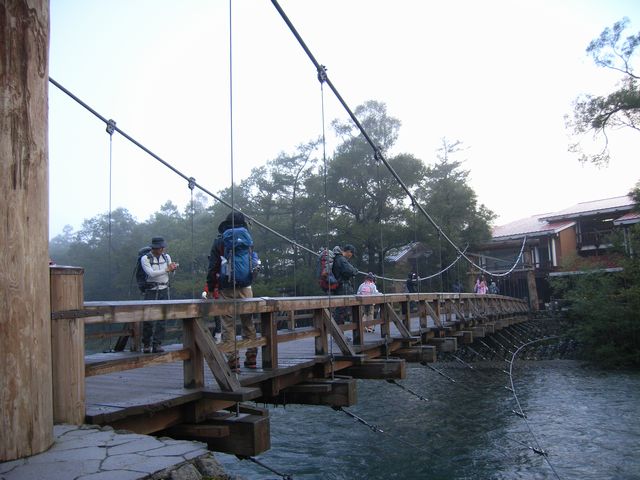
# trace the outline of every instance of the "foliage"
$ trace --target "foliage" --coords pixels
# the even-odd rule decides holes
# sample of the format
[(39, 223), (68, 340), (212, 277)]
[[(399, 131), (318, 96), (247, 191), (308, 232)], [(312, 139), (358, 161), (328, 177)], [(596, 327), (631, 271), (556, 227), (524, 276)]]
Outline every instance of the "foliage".
[[(552, 285), (556, 294), (567, 300), (570, 306), (570, 314), (574, 321), (574, 335), (583, 347), (585, 357), (608, 366), (640, 366), (640, 259), (636, 254), (622, 259), (623, 272), (606, 273), (600, 268), (589, 270), (585, 274), (554, 279)], [(640, 252), (640, 225), (635, 225), (630, 234), (632, 252)]]
[(636, 49), (640, 43), (640, 32), (623, 38), (623, 33), (629, 24), (629, 19), (625, 17), (610, 28), (606, 28), (599, 37), (591, 42), (586, 51), (592, 58), (596, 65), (619, 72), (622, 76), (618, 89), (605, 96), (584, 95), (577, 98), (574, 102), (573, 118), (567, 120), (567, 125), (576, 137), (591, 132), (595, 138), (601, 138), (603, 145), (599, 152), (590, 155), (584, 152), (579, 141), (570, 146), (570, 150), (579, 154), (580, 161), (603, 165), (608, 164), (610, 158), (607, 131), (626, 127), (640, 131), (640, 91), (638, 83), (639, 77), (634, 73), (633, 62)]
[[(488, 238), (492, 213), (478, 203), (475, 194), (467, 183), (468, 172), (461, 169), (462, 163), (451, 159), (460, 144), (448, 145), (445, 140), (437, 162), (429, 167), (409, 153), (389, 154), (398, 136), (400, 122), (389, 115), (383, 102), (369, 101), (355, 109), (355, 113), (397, 176), (404, 181), (402, 185), (379, 159), (374, 158), (373, 150), (357, 128), (336, 121), (332, 125), (342, 140), (331, 157), (323, 159), (320, 140), (316, 139), (298, 145), (293, 152), (284, 153), (256, 168), (241, 182), (218, 193), (219, 202), (211, 203), (208, 197), (198, 191), (183, 212), (169, 200), (145, 221), (138, 223), (125, 208), (86, 220), (76, 233), (69, 226), (50, 242), (50, 254), (55, 263), (80, 266), (85, 268), (85, 300), (122, 300), (140, 298), (132, 275), (138, 250), (149, 243), (153, 236), (163, 235), (169, 244), (168, 253), (181, 266), (171, 281), (171, 298), (199, 298), (205, 280), (210, 249), (220, 223), (227, 215), (231, 204), (254, 220), (250, 227), (263, 269), (253, 286), (255, 295), (269, 296), (321, 295), (315, 279), (316, 252), (323, 246), (354, 244), (358, 252), (353, 261), (358, 269), (383, 274), (385, 257), (389, 250), (420, 240), (433, 251), (441, 247), (436, 230), (411, 206), (405, 188), (412, 193), (452, 240), (462, 245), (483, 242)], [(450, 263), (456, 253), (444, 244), (444, 260)], [(441, 266), (437, 264), (429, 267), (434, 274)]]

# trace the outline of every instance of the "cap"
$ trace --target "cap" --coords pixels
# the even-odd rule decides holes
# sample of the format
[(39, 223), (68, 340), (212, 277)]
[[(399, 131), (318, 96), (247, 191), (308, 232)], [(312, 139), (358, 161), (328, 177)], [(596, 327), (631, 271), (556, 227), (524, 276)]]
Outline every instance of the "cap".
[(375, 280), (375, 276), (372, 272), (368, 272), (365, 277), (365, 279), (368, 279)]
[(343, 251), (351, 251), (355, 256), (356, 251), (355, 246), (352, 245), (352, 244), (348, 244), (344, 246)]
[(166, 248), (167, 244), (164, 238), (159, 236), (157, 237), (153, 237), (151, 241), (151, 248)]

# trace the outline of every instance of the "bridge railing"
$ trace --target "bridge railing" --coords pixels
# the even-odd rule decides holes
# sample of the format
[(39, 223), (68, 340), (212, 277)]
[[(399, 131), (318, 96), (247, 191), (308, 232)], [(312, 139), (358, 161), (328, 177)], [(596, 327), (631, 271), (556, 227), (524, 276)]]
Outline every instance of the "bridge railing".
[[(384, 294), (369, 296), (266, 297), (237, 300), (199, 300), (88, 302), (82, 302), (82, 269), (70, 267), (52, 267), (52, 338), (54, 371), (59, 372), (54, 382), (54, 396), (59, 404), (57, 422), (82, 423), (84, 417), (85, 377), (167, 362), (182, 361), (185, 388), (199, 388), (204, 386), (204, 364), (208, 365), (221, 390), (232, 392), (241, 389), (239, 381), (227, 366), (224, 353), (254, 347), (261, 348), (262, 369), (277, 368), (279, 361), (279, 344), (314, 337), (314, 347), (309, 357), (328, 357), (330, 353), (329, 338), (333, 339), (343, 359), (354, 358), (363, 345), (365, 327), (380, 325), (380, 343), (389, 346), (393, 324), (395, 338), (410, 340), (429, 331), (430, 322), (437, 327), (443, 327), (452, 322), (478, 320), (483, 318), (527, 313), (527, 304), (522, 300), (494, 295), (484, 295), (448, 293)], [(151, 355), (120, 355), (113, 359), (85, 363), (85, 325), (135, 324), (145, 321), (163, 321), (176, 320), (182, 324), (182, 348)], [(215, 316), (250, 314), (257, 318), (260, 335), (256, 340), (241, 340), (231, 343), (216, 345), (203, 319)], [(338, 306), (350, 310), (352, 323), (337, 324), (332, 313)], [(378, 319), (363, 321), (364, 307), (368, 305), (376, 305), (381, 313)], [(287, 313), (287, 330), (278, 330), (282, 311)], [(412, 325), (412, 302), (417, 307), (418, 325)], [(295, 322), (304, 320), (307, 325), (300, 327)], [(344, 332), (351, 332), (352, 339), (347, 340)], [(56, 291), (60, 298), (53, 298)]]

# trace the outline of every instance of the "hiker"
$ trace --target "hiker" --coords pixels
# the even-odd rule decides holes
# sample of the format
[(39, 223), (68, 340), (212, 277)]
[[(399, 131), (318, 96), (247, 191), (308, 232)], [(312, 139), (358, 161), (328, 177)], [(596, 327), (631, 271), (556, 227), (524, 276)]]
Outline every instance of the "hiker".
[[(163, 237), (153, 237), (150, 245), (151, 251), (140, 259), (141, 266), (146, 276), (146, 282), (144, 294), (144, 300), (170, 300), (169, 279), (169, 274), (175, 271), (179, 265), (171, 260), (171, 258), (165, 251), (167, 244)], [(159, 353), (165, 350), (161, 347), (165, 334), (165, 320), (152, 322), (148, 321), (143, 322), (142, 337), (143, 349), (143, 353)]]
[[(379, 294), (375, 282), (375, 277), (373, 273), (369, 272), (365, 277), (363, 283), (359, 286), (357, 291), (357, 295), (372, 295)], [(373, 310), (373, 305), (364, 305), (364, 314), (363, 321), (371, 321), (374, 319)], [(369, 326), (365, 327), (365, 331), (370, 333), (375, 331), (375, 326)]]
[(498, 294), (499, 292), (499, 290), (495, 281), (493, 280), (492, 280), (488, 288), (488, 292), (491, 294)]
[(481, 276), (477, 278), (474, 288), (474, 292), (478, 294), (487, 294), (488, 289), (484, 276)]
[[(207, 279), (208, 294), (214, 298), (229, 299), (253, 298), (251, 283), (256, 269), (259, 265), (259, 261), (253, 249), (253, 240), (247, 228), (247, 222), (244, 215), (239, 212), (231, 212), (218, 227), (218, 235), (214, 241), (210, 252)], [(236, 338), (235, 318), (230, 315), (222, 315), (222, 346), (233, 346)], [(251, 314), (241, 314), (240, 318), (241, 322), (241, 333), (243, 340), (256, 340), (256, 331)], [(257, 368), (257, 347), (252, 347), (247, 349), (245, 357), (244, 366), (253, 369)], [(232, 371), (238, 372), (240, 368), (240, 361), (238, 357), (238, 352), (234, 349), (232, 353), (227, 354), (227, 361)]]
[[(418, 277), (417, 273), (413, 272), (409, 272), (405, 284), (405, 293), (416, 293), (418, 289)], [(406, 303), (402, 303), (401, 308), (402, 314), (405, 315), (406, 313)], [(413, 311), (415, 302), (411, 301), (410, 304), (410, 311)]]
[[(354, 289), (352, 280), (358, 272), (356, 268), (350, 264), (349, 260), (355, 255), (355, 247), (351, 244), (347, 244), (342, 249), (339, 247), (334, 248), (334, 258), (332, 270), (334, 276), (338, 284), (337, 288), (333, 291), (335, 295), (354, 295)], [(336, 307), (335, 312), (335, 319), (338, 324), (343, 324), (350, 319), (350, 307)]]
[(459, 279), (456, 279), (453, 284), (452, 287), (452, 291), (455, 293), (462, 293), (463, 291), (463, 287)]

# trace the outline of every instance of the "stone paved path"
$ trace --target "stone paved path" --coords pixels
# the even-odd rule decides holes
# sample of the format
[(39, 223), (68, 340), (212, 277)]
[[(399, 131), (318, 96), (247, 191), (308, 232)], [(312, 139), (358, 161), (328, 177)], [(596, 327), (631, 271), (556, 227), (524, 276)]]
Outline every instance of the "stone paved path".
[[(50, 449), (37, 455), (13, 461), (0, 463), (0, 480), (32, 480), (36, 479), (57, 480), (134, 480), (146, 478), (185, 478), (196, 479), (203, 478), (194, 464), (215, 470), (219, 465), (202, 442), (175, 440), (112, 430), (108, 427), (65, 425), (54, 425), (54, 443)], [(209, 471), (203, 473), (211, 476), (222, 472), (221, 467), (219, 472)], [(183, 477), (181, 473), (187, 474), (188, 470), (192, 476)]]

